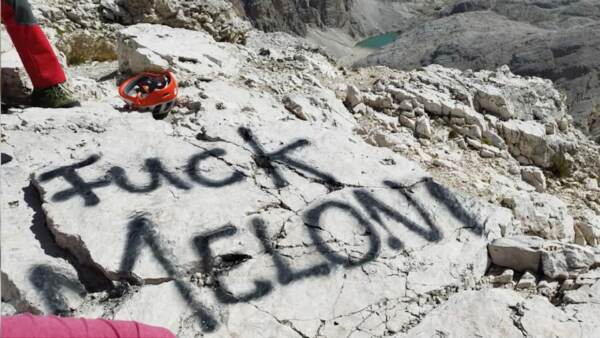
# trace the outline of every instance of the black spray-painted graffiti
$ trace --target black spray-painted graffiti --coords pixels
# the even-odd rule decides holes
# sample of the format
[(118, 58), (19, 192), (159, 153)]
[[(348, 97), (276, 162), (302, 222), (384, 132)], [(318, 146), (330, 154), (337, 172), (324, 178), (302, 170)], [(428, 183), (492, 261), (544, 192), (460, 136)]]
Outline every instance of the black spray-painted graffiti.
[(60, 315), (69, 315), (72, 309), (69, 307), (69, 303), (61, 291), (67, 289), (82, 296), (87, 292), (74, 275), (56, 268), (49, 265), (42, 264), (32, 267), (29, 276), (30, 281), (34, 287), (42, 293), (46, 306), (54, 313)]
[[(51, 171), (43, 173), (39, 177), (40, 182), (46, 182), (56, 178), (61, 177), (70, 184), (70, 188), (57, 192), (51, 197), (54, 202), (66, 201), (76, 196), (82, 197), (85, 206), (89, 207), (98, 205), (101, 201), (94, 191), (99, 188), (106, 187), (114, 183), (120, 188), (130, 193), (148, 193), (156, 190), (163, 184), (163, 180), (167, 181), (169, 185), (182, 190), (190, 190), (192, 185), (165, 168), (161, 160), (154, 158), (146, 159), (144, 169), (149, 175), (149, 183), (142, 185), (132, 183), (127, 176), (124, 169), (116, 166), (111, 168), (106, 175), (88, 183), (78, 174), (76, 170), (92, 165), (101, 158), (97, 155), (92, 155), (84, 161), (71, 165), (61, 167)], [(210, 179), (201, 174), (198, 169), (201, 162), (209, 157), (220, 156), (226, 153), (223, 149), (217, 148), (194, 155), (188, 160), (186, 172), (191, 181), (204, 186), (216, 188), (240, 182), (244, 177), (240, 171), (234, 171), (229, 177), (222, 179)]]
[(339, 187), (342, 185), (332, 176), (315, 169), (300, 161), (288, 157), (287, 153), (299, 148), (307, 146), (310, 144), (308, 140), (302, 139), (296, 141), (274, 152), (266, 153), (264, 149), (258, 142), (252, 133), (250, 129), (244, 128), (237, 129), (239, 134), (252, 149), (254, 153), (253, 159), (258, 166), (262, 168), (271, 176), (276, 187), (280, 188), (289, 184), (283, 177), (279, 170), (272, 163), (279, 163), (293, 170), (307, 173), (312, 175), (323, 184), (334, 187)]
[[(93, 155), (83, 161), (75, 164), (61, 167), (39, 175), (40, 182), (46, 182), (61, 177), (70, 184), (70, 188), (57, 192), (52, 196), (52, 200), (56, 202), (65, 201), (76, 196), (82, 197), (85, 206), (91, 207), (100, 204), (100, 199), (93, 190), (115, 184), (120, 188), (130, 193), (147, 193), (157, 190), (166, 181), (170, 185), (178, 189), (185, 190), (191, 189), (192, 185), (168, 170), (165, 167), (160, 159), (150, 158), (145, 160), (144, 169), (149, 175), (149, 183), (142, 185), (131, 183), (124, 169), (116, 166), (111, 168), (106, 175), (90, 182), (86, 182), (77, 172), (77, 170), (95, 164), (101, 158), (97, 155)], [(258, 167), (263, 169), (267, 174), (271, 176), (276, 187), (281, 188), (288, 184), (278, 168), (274, 164), (276, 163), (287, 167), (301, 175), (308, 174), (317, 181), (335, 189), (343, 186), (333, 176), (322, 172), (302, 162), (287, 156), (290, 152), (309, 145), (309, 141), (301, 139), (272, 152), (266, 152), (248, 128), (239, 128), (238, 132), (242, 138), (251, 148), (254, 154), (252, 157)], [(186, 167), (186, 174), (192, 182), (206, 187), (217, 188), (237, 183), (244, 179), (244, 175), (240, 171), (234, 170), (230, 176), (222, 179), (212, 179), (204, 176), (198, 169), (203, 161), (211, 157), (218, 158), (226, 154), (225, 149), (215, 148), (192, 156), (188, 161)]]
[[(360, 210), (347, 201), (327, 200), (315, 204), (303, 212), (303, 222), (312, 244), (323, 259), (320, 263), (300, 269), (293, 267), (271, 240), (264, 220), (255, 216), (250, 222), (251, 232), (272, 260), (276, 271), (276, 280), (258, 279), (252, 280), (253, 289), (240, 293), (235, 293), (228, 288), (226, 279), (229, 272), (253, 257), (240, 251), (216, 255), (212, 248), (216, 241), (231, 240), (239, 229), (231, 223), (200, 234), (190, 239), (200, 261), (198, 268), (206, 281), (203, 285), (211, 288), (217, 300), (224, 305), (246, 302), (264, 297), (273, 291), (276, 283), (284, 286), (303, 279), (327, 276), (336, 268), (351, 269), (365, 264), (379, 257), (384, 244), (395, 250), (401, 250), (404, 246), (402, 240), (395, 236), (386, 223), (384, 217), (403, 225), (409, 230), (428, 241), (434, 242), (442, 239), (442, 233), (429, 213), (410, 189), (392, 181), (383, 181), (386, 186), (397, 193), (419, 214), (425, 225), (421, 225), (407, 217), (395, 207), (382, 202), (370, 191), (354, 188), (352, 192)], [(118, 275), (127, 280), (136, 280), (134, 273), (135, 263), (144, 245), (148, 246), (159, 263), (173, 281), (179, 292), (196, 315), (205, 333), (213, 331), (218, 327), (218, 321), (208, 307), (204, 305), (197, 295), (199, 286), (189, 280), (189, 271), (179, 267), (163, 243), (157, 231), (159, 226), (142, 214), (129, 221), (127, 239), (123, 257)], [(94, 190), (115, 183), (119, 188), (132, 193), (142, 193), (154, 191), (165, 181), (172, 186), (184, 190), (192, 189), (192, 185), (166, 169), (160, 160), (154, 158), (146, 160), (144, 168), (149, 174), (149, 183), (144, 185), (132, 184), (121, 167), (111, 167), (106, 176), (87, 183), (78, 175), (76, 170), (95, 163), (100, 158), (93, 156), (84, 161), (45, 173), (39, 177), (42, 182), (61, 177), (70, 184), (70, 188), (55, 193), (51, 198), (55, 201), (62, 201), (78, 196), (83, 199), (85, 206), (97, 205), (100, 201)], [(288, 156), (288, 152), (308, 145), (307, 140), (299, 140), (272, 152), (267, 152), (248, 129), (240, 128), (239, 133), (252, 150), (254, 161), (270, 176), (277, 187), (282, 187), (288, 184), (284, 176), (274, 164), (284, 166), (297, 173), (318, 181), (332, 189), (343, 187), (332, 175), (322, 172)], [(352, 218), (367, 238), (365, 252), (358, 257), (346, 254), (334, 247), (323, 235), (330, 224), (325, 224), (325, 213), (332, 210), (342, 212)], [(462, 203), (446, 189), (429, 178), (419, 183), (426, 188), (428, 195), (444, 206), (457, 219), (466, 225), (467, 229), (481, 235), (482, 227), (463, 207)], [(241, 172), (235, 170), (228, 177), (220, 179), (209, 178), (197, 171), (202, 161), (210, 157), (219, 157), (225, 154), (224, 150), (217, 148), (191, 156), (186, 167), (186, 174), (192, 182), (209, 187), (218, 188), (237, 183), (245, 178)], [(387, 234), (387, 240), (382, 242), (379, 228)]]

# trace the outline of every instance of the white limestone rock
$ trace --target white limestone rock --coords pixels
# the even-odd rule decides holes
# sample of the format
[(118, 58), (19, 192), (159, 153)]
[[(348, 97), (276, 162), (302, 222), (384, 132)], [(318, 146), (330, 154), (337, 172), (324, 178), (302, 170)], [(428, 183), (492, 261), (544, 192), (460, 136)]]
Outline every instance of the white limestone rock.
[(509, 284), (513, 282), (514, 272), (512, 269), (504, 269), (501, 274), (493, 276), (491, 280), (492, 284), (500, 285)]
[(494, 240), (488, 246), (489, 253), (493, 263), (497, 265), (510, 268), (519, 271), (542, 271), (544, 275), (553, 280), (558, 279), (562, 280), (567, 279), (572, 272), (581, 272), (597, 266), (600, 261), (600, 251), (592, 248), (578, 245), (545, 240), (538, 237), (530, 236), (514, 236)]
[(584, 184), (585, 188), (589, 190), (596, 191), (600, 191), (599, 185), (598, 184), (598, 180), (595, 178), (590, 178), (592, 177), (585, 179)]
[(493, 240), (488, 246), (490, 256), (493, 263), (500, 266), (507, 267), (517, 271), (538, 271), (541, 263), (541, 256), (540, 249), (544, 246), (544, 241), (538, 237), (524, 236), (518, 237), (504, 238)]
[(529, 166), (521, 168), (521, 176), (524, 181), (530, 184), (535, 188), (537, 192), (544, 192), (546, 189), (546, 179), (544, 174), (542, 170), (537, 167)]
[[(533, 165), (546, 169), (559, 169), (569, 154), (574, 152), (577, 138), (572, 135), (565, 134), (565, 131), (548, 133), (546, 126), (556, 125), (567, 116), (564, 100), (550, 82), (535, 78), (524, 78), (501, 70), (495, 71), (463, 72), (434, 65), (400, 75), (400, 79), (392, 82), (385, 89), (395, 101), (394, 104), (400, 105), (404, 102), (418, 102), (432, 118), (443, 117), (455, 132), (476, 140), (480, 140), (501, 150), (507, 149), (511, 155), (525, 165)], [(489, 149), (481, 152), (482, 157), (490, 158), (495, 156)]]
[[(451, 98), (453, 93), (469, 106), (480, 112), (497, 116), (505, 120), (511, 119), (553, 121), (563, 117), (567, 111), (559, 92), (550, 82), (542, 79), (517, 76), (500, 69), (496, 71), (462, 72), (458, 70), (450, 69), (437, 65), (431, 65), (414, 72), (413, 82), (416, 86), (406, 85), (401, 88), (411, 94), (421, 95), (427, 93), (429, 99), (424, 100), (429, 111), (439, 113), (444, 110), (435, 108), (446, 105), (442, 101), (432, 100), (436, 96), (442, 98), (446, 101)], [(420, 88), (415, 84), (419, 81), (427, 85)], [(437, 87), (437, 95), (429, 89)]]
[(558, 198), (550, 194), (533, 192), (526, 192), (522, 191), (512, 193), (508, 196), (512, 201), (514, 207), (512, 207), (515, 218), (521, 222), (520, 226), (518, 231), (524, 234), (539, 236), (546, 239), (557, 239), (565, 241), (572, 241), (574, 238), (574, 229), (575, 223), (573, 217), (570, 215), (566, 204)]
[[(25, 165), (28, 155), (19, 153), (13, 154), (13, 158), (2, 165), (1, 183), (3, 196), (1, 205), (2, 223), (1, 231), (2, 243), (1, 249), (2, 261), (1, 283), (2, 287), (2, 300), (12, 306), (17, 312), (30, 312), (36, 314), (68, 314), (83, 302), (83, 298), (87, 292), (79, 280), (77, 271), (61, 257), (65, 254), (54, 243), (46, 226), (41, 204), (34, 187), (29, 184), (29, 168)], [(2, 144), (3, 163), (8, 148), (7, 144)]]
[(352, 85), (348, 85), (347, 88), (345, 101), (347, 105), (351, 108), (353, 108), (359, 104), (363, 102), (363, 96), (360, 90), (356, 87)]
[(219, 0), (199, 1), (185, 1), (177, 0), (169, 2), (157, 1), (123, 0), (113, 4), (109, 1), (103, 2), (100, 7), (102, 15), (110, 21), (122, 23), (126, 25), (141, 23), (163, 24), (168, 26), (185, 28), (192, 30), (202, 30), (207, 32), (219, 41), (226, 41), (232, 43), (244, 43), (252, 25), (237, 14), (231, 3)]
[(414, 130), (415, 130), (416, 126), (416, 124), (415, 120), (408, 117), (404, 115), (400, 115), (402, 116), (399, 116), (399, 121), (401, 125), (409, 129)]
[(596, 281), (593, 285), (585, 285), (575, 290), (565, 292), (564, 298), (567, 303), (578, 304), (593, 303), (598, 304), (600, 301), (600, 281)]
[(367, 105), (378, 111), (382, 111), (384, 109), (389, 109), (394, 108), (394, 102), (391, 96), (387, 93), (383, 95), (376, 94), (370, 93), (363, 93), (363, 102)]
[(284, 97), (282, 101), (286, 109), (301, 120), (326, 124), (332, 123), (332, 114), (342, 119), (349, 119), (349, 114), (345, 107), (340, 102), (336, 100), (332, 93), (324, 91), (316, 91), (310, 95), (295, 92)]
[(412, 111), (414, 107), (413, 106), (412, 102), (409, 100), (404, 100), (400, 102), (399, 107), (401, 110), (406, 111)]
[(13, 315), (17, 313), (17, 310), (9, 303), (2, 302), (0, 305), (0, 312), (2, 316), (9, 316)]
[(560, 246), (550, 247), (542, 252), (542, 269), (545, 275), (552, 279), (564, 279), (568, 278), (570, 272), (578, 272), (585, 271), (591, 267), (598, 266), (600, 263), (600, 251), (587, 247), (571, 244), (566, 244)]
[[(431, 312), (416, 326), (410, 329), (404, 336), (409, 337), (431, 337), (442, 335), (453, 337), (482, 336), (487, 337), (501, 336), (520, 337), (525, 332), (534, 336), (545, 337), (555, 335), (573, 337), (580, 335), (583, 331), (577, 323), (568, 321), (569, 316), (554, 306), (545, 297), (535, 296), (530, 299), (526, 299), (514, 291), (505, 289), (485, 289), (478, 291), (464, 291), (451, 296), (449, 300)], [(522, 324), (522, 332), (519, 326), (513, 324), (515, 320)], [(474, 312), (478, 316), (473, 316)]]
[(527, 271), (521, 276), (516, 286), (516, 289), (534, 289), (536, 286), (536, 278), (531, 272)]
[(510, 152), (515, 158), (520, 159), (521, 164), (533, 164), (542, 168), (551, 168), (555, 165), (556, 157), (564, 156), (565, 153), (573, 148), (572, 143), (565, 138), (558, 135), (546, 135), (545, 129), (543, 125), (534, 121), (509, 120), (509, 121), (499, 123), (498, 133), (504, 138)]
[(507, 149), (506, 148), (506, 144), (504, 140), (495, 132), (491, 130), (487, 130), (483, 132), (482, 137), (485, 141), (486, 142), (495, 147), (501, 150)]
[[(44, 212), (57, 242), (83, 262), (95, 264), (112, 280), (142, 280), (150, 284), (116, 302), (114, 319), (136, 318), (169, 327), (183, 335), (206, 330), (193, 314), (195, 302), (200, 302), (217, 323), (213, 333), (224, 337), (239, 331), (252, 318), (262, 318), (260, 323), (275, 323), (285, 320), (304, 332), (316, 332), (322, 317), (330, 325), (335, 319), (411, 293), (419, 295), (463, 283), (466, 276), (483, 276), (487, 267), (486, 238), (496, 238), (512, 218), (510, 211), (463, 197), (428, 179), (428, 174), (411, 162), (385, 148), (374, 148), (357, 139), (345, 125), (325, 127), (295, 119), (281, 119), (286, 113), (282, 102), (272, 98), (254, 101), (261, 114), (229, 113), (237, 103), (229, 103), (223, 111), (208, 103), (200, 113), (203, 126), (192, 124), (186, 127), (154, 120), (145, 114), (123, 114), (106, 104), (88, 105), (81, 108), (58, 110), (29, 109), (4, 121), (15, 146), (11, 153), (34, 171), (33, 181), (42, 195)], [(210, 247), (217, 266), (233, 265), (218, 279), (235, 295), (251, 294), (258, 284), (260, 293), (251, 302), (237, 301), (215, 292), (215, 276), (205, 272), (198, 264), (208, 258), (200, 245), (204, 235), (221, 234)], [(69, 190), (72, 186), (61, 175), (70, 171), (48, 172), (89, 159), (74, 170), (85, 182), (97, 182), (91, 191)], [(312, 268), (307, 275), (281, 274), (281, 263), (274, 263), (274, 249), (265, 250), (264, 243), (269, 243), (281, 253), (280, 259), (293, 271)], [(153, 311), (139, 312), (163, 297), (172, 309), (167, 316)], [(263, 324), (258, 331), (273, 330), (275, 335), (287, 336), (289, 327)], [(212, 81), (204, 91), (212, 98), (222, 91), (223, 83)], [(297, 144), (289, 152), (273, 155), (292, 144)], [(360, 319), (351, 319), (345, 327), (352, 328)], [(257, 227), (257, 217), (264, 221), (264, 231)], [(273, 157), (260, 156), (259, 148)], [(124, 139), (137, 141), (121, 146)], [(257, 238), (257, 229), (267, 234)], [(233, 179), (221, 187), (219, 181)], [(249, 129), (243, 133), (240, 124)]]
[(595, 214), (592, 210), (587, 210), (579, 216), (575, 223), (576, 228), (578, 229), (584, 238), (585, 244), (596, 247), (600, 245), (600, 215)]
[(374, 111), (369, 107), (364, 104), (364, 103), (360, 103), (353, 107), (353, 113), (358, 114), (366, 114)]
[(482, 138), (482, 133), (481, 128), (475, 125), (468, 125), (464, 126), (454, 126), (453, 130), (457, 131), (460, 134), (473, 139), (476, 140), (481, 140)]
[(428, 117), (424, 116), (420, 116), (416, 121), (415, 126), (415, 132), (418, 138), (419, 137), (429, 139), (432, 137), (433, 133), (430, 122)]
[(117, 44), (120, 71), (134, 73), (156, 70), (173, 69), (179, 74), (193, 73), (196, 77), (211, 79), (221, 73), (228, 75), (237, 74), (241, 57), (236, 46), (223, 43), (218, 43), (208, 34), (202, 32), (157, 25), (139, 24), (124, 29), (119, 32)]
[(310, 107), (310, 103), (311, 103), (308, 99), (304, 97), (300, 97), (292, 98), (289, 95), (283, 98), (283, 102), (287, 110), (294, 114), (298, 118), (302, 120), (308, 120), (307, 107)]

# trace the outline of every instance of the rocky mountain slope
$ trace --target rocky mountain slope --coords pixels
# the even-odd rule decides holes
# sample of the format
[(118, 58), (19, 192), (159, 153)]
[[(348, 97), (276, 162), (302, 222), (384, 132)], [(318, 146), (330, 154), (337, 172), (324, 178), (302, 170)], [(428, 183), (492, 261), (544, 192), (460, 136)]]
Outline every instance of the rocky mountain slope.
[[(157, 0), (136, 16), (136, 0), (68, 3), (58, 0), (50, 4), (37, 4), (38, 15), (67, 61), (69, 53), (80, 53), (82, 63), (69, 67), (70, 82), (84, 102), (82, 107), (70, 109), (9, 108), (2, 116), (2, 205), (2, 313), (29, 312), (134, 320), (167, 327), (180, 337), (426, 337), (436, 336), (589, 337), (600, 329), (600, 202), (599, 175), (600, 147), (574, 126), (563, 97), (550, 81), (513, 75), (507, 68), (476, 72), (433, 66), (407, 72), (377, 66), (345, 71), (304, 40), (284, 33), (264, 33), (249, 28), (225, 2), (196, 0), (168, 10)], [(179, 104), (165, 120), (124, 109), (114, 86), (130, 72), (164, 67), (172, 68), (180, 82)], [(12, 49), (2, 47), (2, 72), (15, 90), (27, 90), (27, 82)], [(98, 61), (96, 49), (81, 48), (83, 42), (108, 45), (114, 60)]]
[[(249, 0), (234, 2), (242, 15), (248, 17), (258, 29), (269, 31), (283, 31), (298, 34), (321, 46), (342, 63), (353, 63), (357, 61), (359, 65), (384, 65), (399, 69), (408, 70), (432, 64), (438, 64), (459, 69), (492, 70), (507, 64), (515, 74), (552, 79), (567, 95), (570, 114), (575, 118), (576, 125), (598, 141), (600, 137), (600, 83), (598, 79), (600, 38), (600, 4), (591, 0), (527, 2), (516, 0), (499, 1), (493, 0), (363, 1), (327, 0), (309, 2), (288, 0), (276, 1)], [(357, 42), (366, 37), (393, 31), (399, 32), (400, 38), (394, 44), (375, 52), (354, 47)]]
[(401, 69), (407, 69), (432, 64), (437, 64), (462, 69), (493, 69), (507, 64), (514, 73), (526, 76), (538, 76), (552, 80), (567, 94), (569, 110), (577, 125), (600, 141), (600, 83), (599, 78), (600, 60), (597, 56), (600, 49), (600, 3), (588, 0), (564, 1), (525, 2), (518, 0), (499, 1), (485, 0), (464, 1), (460, 0), (442, 9), (435, 20), (425, 20), (411, 29), (402, 33), (396, 42), (360, 61), (360, 65), (384, 65)]

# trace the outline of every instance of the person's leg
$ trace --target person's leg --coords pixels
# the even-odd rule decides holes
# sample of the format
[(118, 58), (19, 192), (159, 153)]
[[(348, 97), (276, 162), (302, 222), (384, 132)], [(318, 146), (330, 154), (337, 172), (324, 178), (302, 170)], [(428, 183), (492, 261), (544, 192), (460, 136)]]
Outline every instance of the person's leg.
[(2, 19), (14, 45), (35, 88), (40, 89), (48, 88), (62, 83), (66, 81), (66, 77), (52, 48), (47, 38), (41, 28), (37, 24), (33, 15), (29, 4), (27, 0), (1, 0)]

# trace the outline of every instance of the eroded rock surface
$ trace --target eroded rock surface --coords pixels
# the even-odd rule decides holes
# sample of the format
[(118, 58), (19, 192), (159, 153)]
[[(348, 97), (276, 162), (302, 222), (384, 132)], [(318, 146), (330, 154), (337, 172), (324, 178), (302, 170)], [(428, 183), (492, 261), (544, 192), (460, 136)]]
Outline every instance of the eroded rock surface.
[[(119, 62), (83, 65), (72, 69), (84, 105), (70, 109), (9, 109), (2, 119), (3, 238), (2, 297), (8, 313), (25, 311), (140, 321), (167, 327), (179, 336), (264, 337), (431, 336), (456, 314), (464, 325), (443, 328), (443, 333), (461, 335), (549, 335), (549, 331), (584, 336), (598, 328), (597, 303), (584, 298), (597, 290), (598, 250), (592, 247), (600, 202), (587, 182), (593, 178), (596, 149), (565, 118), (564, 103), (548, 81), (516, 77), (505, 70), (469, 74), (438, 67), (407, 73), (372, 67), (346, 75), (299, 37), (250, 31), (245, 45), (219, 42), (209, 33), (146, 23), (123, 28), (118, 34)], [(151, 114), (127, 111), (111, 87), (119, 72), (139, 71), (135, 68), (171, 67), (180, 83), (179, 104), (167, 118), (156, 121)], [(545, 130), (532, 152), (500, 133), (498, 125), (515, 121)], [(488, 254), (497, 243), (522, 234), (538, 235), (536, 245), (501, 246), (508, 264)], [(543, 170), (548, 186), (543, 194), (521, 178), (521, 163)], [(570, 172), (564, 178), (544, 161), (557, 155)]]

